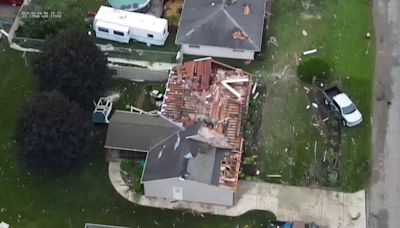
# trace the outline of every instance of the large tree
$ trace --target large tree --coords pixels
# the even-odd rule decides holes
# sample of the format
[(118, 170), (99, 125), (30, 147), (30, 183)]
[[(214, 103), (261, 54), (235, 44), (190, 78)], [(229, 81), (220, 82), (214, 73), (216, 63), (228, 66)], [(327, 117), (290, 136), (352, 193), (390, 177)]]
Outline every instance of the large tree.
[(33, 63), (34, 71), (38, 74), (39, 86), (42, 91), (48, 91), (57, 90), (68, 98), (81, 104), (85, 110), (93, 108), (93, 101), (97, 101), (98, 98), (103, 95), (104, 91), (110, 82), (110, 73), (107, 64), (107, 59), (103, 52), (98, 48), (88, 35), (77, 30), (63, 30), (57, 35), (46, 40), (43, 51), (39, 58)]
[(23, 108), (19, 122), (16, 129), (16, 139), (18, 147), (18, 153), (21, 158), (26, 161), (27, 166), (33, 170), (43, 173), (62, 173), (68, 171), (73, 168), (79, 166), (80, 162), (87, 156), (91, 148), (91, 124), (84, 112), (77, 103), (70, 101), (60, 93), (55, 92), (41, 94), (35, 101), (28, 104)]

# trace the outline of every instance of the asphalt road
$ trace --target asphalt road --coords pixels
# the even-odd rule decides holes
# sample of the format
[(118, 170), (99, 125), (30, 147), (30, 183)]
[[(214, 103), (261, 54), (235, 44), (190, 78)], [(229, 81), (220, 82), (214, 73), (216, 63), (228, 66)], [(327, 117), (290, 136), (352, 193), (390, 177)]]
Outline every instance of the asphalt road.
[(373, 0), (374, 7), (373, 10), (377, 44), (376, 48), (377, 50), (374, 89), (373, 135), (373, 151), (372, 176), (370, 185), (367, 194), (367, 223), (369, 228), (393, 228), (400, 227), (400, 0)]

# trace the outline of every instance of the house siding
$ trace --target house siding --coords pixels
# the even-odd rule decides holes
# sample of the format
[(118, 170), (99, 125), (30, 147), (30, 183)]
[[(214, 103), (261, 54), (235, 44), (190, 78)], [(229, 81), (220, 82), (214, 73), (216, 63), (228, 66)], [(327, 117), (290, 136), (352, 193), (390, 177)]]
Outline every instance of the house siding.
[(243, 59), (248, 59), (253, 60), (254, 58), (254, 53), (256, 52), (249, 50), (243, 50), (227, 48), (210, 46), (198, 45), (194, 45), (182, 44), (182, 46), (181, 50), (183, 54), (196, 55), (205, 56), (220, 57), (224, 58)]
[(183, 195), (182, 199), (185, 201), (192, 201), (196, 202), (213, 204), (229, 206), (233, 206), (234, 202), (234, 191), (227, 189), (222, 188), (215, 186), (189, 180), (181, 180), (178, 178), (167, 178), (169, 179), (156, 180), (143, 182), (145, 195), (151, 197), (165, 198), (168, 199), (173, 200), (173, 187), (178, 187), (182, 188)]

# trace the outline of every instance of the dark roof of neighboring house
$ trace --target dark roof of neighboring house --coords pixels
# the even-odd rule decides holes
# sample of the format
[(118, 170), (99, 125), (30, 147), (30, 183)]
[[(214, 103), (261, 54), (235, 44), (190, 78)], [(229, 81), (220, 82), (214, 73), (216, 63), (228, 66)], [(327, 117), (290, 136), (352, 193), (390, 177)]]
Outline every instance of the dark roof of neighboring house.
[(107, 148), (121, 149), (135, 151), (142, 151), (146, 152), (168, 137), (174, 134), (180, 130), (179, 127), (170, 121), (162, 117), (123, 111), (116, 111), (112, 117), (109, 124), (105, 146)]
[[(262, 42), (266, 4), (267, 0), (185, 0), (176, 39), (176, 44), (186, 44), (211, 46), (260, 51)], [(232, 39), (233, 32), (240, 32), (248, 38), (246, 39)], [(243, 14), (245, 5), (249, 5), (250, 13), (247, 15)]]

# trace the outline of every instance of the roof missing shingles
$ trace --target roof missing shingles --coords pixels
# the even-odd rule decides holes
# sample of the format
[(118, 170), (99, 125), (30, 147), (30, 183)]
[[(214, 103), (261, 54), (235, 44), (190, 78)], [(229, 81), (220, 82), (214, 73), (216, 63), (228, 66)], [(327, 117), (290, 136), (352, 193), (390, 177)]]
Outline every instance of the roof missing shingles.
[(249, 4), (245, 3), (244, 5), (243, 3), (243, 14), (245, 15), (249, 15), (251, 13), (251, 9)]
[[(234, 1), (228, 0), (185, 0), (179, 27), (177, 34), (176, 43), (180, 44), (203, 45), (210, 46), (259, 51), (261, 50), (262, 37), (264, 25), (265, 9), (267, 0), (238, 0)], [(234, 32), (236, 35), (233, 37)]]

